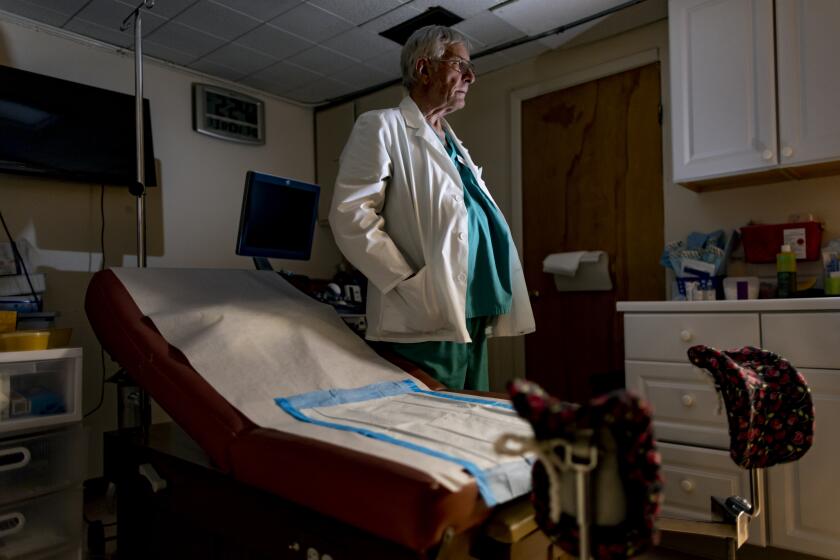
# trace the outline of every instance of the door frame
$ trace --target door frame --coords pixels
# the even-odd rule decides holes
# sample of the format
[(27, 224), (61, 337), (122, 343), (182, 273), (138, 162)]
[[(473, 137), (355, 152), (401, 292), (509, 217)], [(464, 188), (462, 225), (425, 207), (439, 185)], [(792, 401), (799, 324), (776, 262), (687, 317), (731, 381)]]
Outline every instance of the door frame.
[[(547, 93), (564, 89), (615, 74), (641, 67), (656, 62), (663, 62), (659, 48), (652, 48), (634, 54), (612, 60), (578, 71), (569, 73), (550, 80), (514, 90), (510, 93), (511, 151), (510, 157), (511, 213), (511, 232), (518, 253), (523, 256), (522, 159), (522, 139), (521, 106), (524, 101)], [(514, 371), (526, 372), (525, 342), (523, 337), (517, 337), (515, 342), (514, 357)], [(663, 150), (663, 174), (665, 163), (665, 155)], [(662, 79), (660, 73), (660, 91), (662, 88)], [(661, 92), (660, 99), (665, 99)]]

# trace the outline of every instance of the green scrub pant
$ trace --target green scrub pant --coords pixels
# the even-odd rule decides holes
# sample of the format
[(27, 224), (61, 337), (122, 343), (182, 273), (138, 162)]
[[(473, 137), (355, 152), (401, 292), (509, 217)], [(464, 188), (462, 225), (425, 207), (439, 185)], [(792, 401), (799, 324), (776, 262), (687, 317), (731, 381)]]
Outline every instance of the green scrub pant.
[(451, 389), (464, 389), (489, 391), (488, 357), (486, 331), (489, 317), (466, 318), (466, 323), (472, 342), (468, 343), (460, 343), (444, 341), (432, 341), (413, 343), (386, 343), (391, 350), (416, 365)]

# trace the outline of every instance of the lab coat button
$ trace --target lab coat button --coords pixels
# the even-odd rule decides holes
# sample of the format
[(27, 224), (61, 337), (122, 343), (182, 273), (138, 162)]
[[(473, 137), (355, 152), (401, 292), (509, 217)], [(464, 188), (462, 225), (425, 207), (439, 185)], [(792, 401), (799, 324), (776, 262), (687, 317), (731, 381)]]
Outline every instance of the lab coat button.
[(458, 280), (462, 282), (465, 282), (467, 277), (465, 273), (460, 273), (458, 276)]
[(458, 239), (462, 241), (466, 239), (467, 239), (467, 235), (463, 232), (459, 232), (461, 233), (458, 233)]
[(459, 203), (463, 201), (463, 197), (459, 195), (456, 195), (453, 197), (455, 201)]

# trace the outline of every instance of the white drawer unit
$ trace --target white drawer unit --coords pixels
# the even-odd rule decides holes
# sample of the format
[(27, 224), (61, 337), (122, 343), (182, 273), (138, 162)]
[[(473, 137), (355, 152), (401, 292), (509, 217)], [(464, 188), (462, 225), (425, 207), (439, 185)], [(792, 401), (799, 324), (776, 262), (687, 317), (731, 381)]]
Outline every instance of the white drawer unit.
[(699, 344), (723, 348), (759, 344), (760, 330), (758, 316), (753, 314), (629, 314), (624, 316), (625, 334), (625, 354), (627, 359), (641, 360), (687, 362), (687, 348)]
[(840, 313), (766, 313), (761, 316), (763, 343), (766, 348), (783, 356), (798, 368), (811, 368), (840, 369)]
[[(726, 497), (732, 495), (750, 496), (748, 474), (733, 463), (727, 451), (664, 443), (660, 442), (658, 446), (663, 462), (663, 474), (665, 481), (663, 516), (711, 521), (711, 496)], [(751, 521), (749, 544), (766, 545), (766, 532), (761, 516)]]
[(85, 449), (84, 432), (80, 425), (73, 426), (44, 433), (0, 440), (0, 505), (28, 499), (74, 485), (80, 484), (84, 478), (86, 453), (81, 452)]
[(42, 428), (81, 420), (82, 348), (63, 348), (48, 350), (12, 352), (0, 352), (0, 437), (4, 434)]
[(0, 558), (6, 560), (60, 556), (71, 553), (78, 549), (82, 534), (82, 518), (80, 514), (82, 505), (82, 488), (74, 488), (30, 500), (0, 506)]
[(729, 449), (728, 425), (725, 413), (721, 408), (717, 393), (709, 377), (702, 371), (688, 364), (634, 361), (628, 360), (625, 365), (626, 387), (634, 391), (651, 404), (654, 416), (655, 436), (660, 441), (687, 443), (720, 449)]
[(703, 344), (724, 350), (749, 345), (767, 349), (789, 360), (806, 378), (814, 401), (816, 422), (814, 445), (800, 461), (767, 468), (766, 513), (751, 522), (750, 542), (836, 560), (840, 560), (840, 488), (835, 480), (840, 469), (840, 451), (835, 433), (840, 425), (840, 298), (698, 302), (620, 302), (617, 309), (624, 314), (625, 338), (625, 379), (627, 388), (635, 391), (652, 404), (655, 436), (659, 442), (666, 482), (664, 514), (671, 517), (706, 518), (710, 509), (710, 496), (749, 495), (748, 473), (736, 466), (729, 456), (728, 424), (725, 413), (717, 415), (718, 401), (716, 390), (705, 373), (689, 364), (686, 352), (692, 345)]

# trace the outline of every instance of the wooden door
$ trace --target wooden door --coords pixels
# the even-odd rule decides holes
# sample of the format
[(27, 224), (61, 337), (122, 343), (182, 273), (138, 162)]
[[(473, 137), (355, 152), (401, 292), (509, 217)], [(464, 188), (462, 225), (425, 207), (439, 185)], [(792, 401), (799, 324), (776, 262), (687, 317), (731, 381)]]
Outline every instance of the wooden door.
[[(522, 106), (523, 218), (524, 267), (536, 320), (536, 332), (526, 337), (526, 375), (555, 395), (569, 401), (582, 402), (604, 387), (623, 385), (623, 328), (614, 305), (621, 300), (659, 300), (665, 296), (664, 270), (658, 263), (663, 246), (663, 197), (659, 62), (525, 101)], [(598, 292), (557, 292), (552, 275), (542, 272), (542, 261), (548, 254), (580, 250), (603, 250), (608, 253), (614, 290)]]

